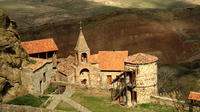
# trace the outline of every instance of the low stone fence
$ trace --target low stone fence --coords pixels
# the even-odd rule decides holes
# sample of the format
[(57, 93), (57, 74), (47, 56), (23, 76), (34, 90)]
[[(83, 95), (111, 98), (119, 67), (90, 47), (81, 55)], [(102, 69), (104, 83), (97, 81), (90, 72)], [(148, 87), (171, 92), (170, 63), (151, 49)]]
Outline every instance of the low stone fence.
[(162, 105), (173, 106), (178, 103), (182, 103), (182, 104), (186, 102), (182, 101), (178, 101), (177, 99), (167, 98), (169, 97), (155, 96), (151, 96), (151, 100), (153, 104), (154, 103)]
[(62, 81), (52, 81), (51, 84), (52, 87), (62, 86), (66, 86), (66, 89), (70, 88), (72, 90), (77, 92), (82, 91), (87, 92), (89, 95), (90, 93), (93, 94), (101, 96), (110, 96), (110, 91), (108, 89), (98, 88), (87, 86), (82, 85), (78, 84), (74, 84)]
[(52, 110), (44, 108), (39, 108), (28, 106), (15, 105), (5, 104), (1, 104), (0, 107), (0, 112), (63, 112), (65, 111), (56, 110)]

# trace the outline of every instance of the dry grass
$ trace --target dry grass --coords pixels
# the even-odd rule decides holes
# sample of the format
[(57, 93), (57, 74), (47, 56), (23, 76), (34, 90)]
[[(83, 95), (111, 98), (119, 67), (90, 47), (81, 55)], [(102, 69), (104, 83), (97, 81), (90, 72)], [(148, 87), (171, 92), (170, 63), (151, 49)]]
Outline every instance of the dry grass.
[(155, 104), (150, 104), (152, 103), (139, 105), (138, 106), (130, 108), (123, 107), (121, 106), (116, 102), (115, 103), (111, 101), (110, 97), (104, 97), (94, 96), (82, 93), (75, 93), (72, 97), (72, 99), (84, 106), (90, 110), (96, 112), (171, 112), (173, 111), (171, 107), (163, 106)]

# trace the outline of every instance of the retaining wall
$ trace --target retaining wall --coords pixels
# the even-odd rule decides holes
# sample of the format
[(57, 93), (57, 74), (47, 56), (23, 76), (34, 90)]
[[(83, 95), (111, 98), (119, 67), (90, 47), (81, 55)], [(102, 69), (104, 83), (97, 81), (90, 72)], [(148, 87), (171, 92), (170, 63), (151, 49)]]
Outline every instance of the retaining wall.
[(44, 108), (39, 108), (28, 106), (15, 105), (5, 104), (1, 104), (0, 107), (0, 112), (63, 112), (65, 111), (56, 110), (52, 110)]

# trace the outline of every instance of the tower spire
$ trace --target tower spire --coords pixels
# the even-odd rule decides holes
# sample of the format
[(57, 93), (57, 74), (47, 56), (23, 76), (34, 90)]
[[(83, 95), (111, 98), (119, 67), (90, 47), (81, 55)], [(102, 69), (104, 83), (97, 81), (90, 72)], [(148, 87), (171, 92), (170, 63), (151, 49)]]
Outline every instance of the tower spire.
[(85, 39), (84, 35), (82, 31), (82, 23), (80, 20), (80, 31), (77, 43), (75, 49), (77, 51), (86, 51), (90, 50), (88, 47), (88, 46)]

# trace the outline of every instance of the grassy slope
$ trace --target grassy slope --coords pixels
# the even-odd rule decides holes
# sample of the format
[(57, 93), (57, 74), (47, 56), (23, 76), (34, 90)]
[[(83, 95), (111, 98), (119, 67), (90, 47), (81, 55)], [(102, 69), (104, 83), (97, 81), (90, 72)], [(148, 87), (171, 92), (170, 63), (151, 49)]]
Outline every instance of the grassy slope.
[(84, 106), (91, 110), (91, 111), (98, 112), (171, 112), (172, 110), (172, 108), (155, 104), (143, 104), (136, 107), (130, 108), (121, 107), (118, 103), (112, 103), (109, 97), (100, 97), (88, 95), (81, 93), (75, 93), (72, 97), (72, 99)]
[(56, 110), (63, 110), (69, 112), (80, 112), (78, 111), (67, 103), (66, 102), (62, 102), (62, 101), (57, 105)]
[(48, 99), (48, 96), (41, 96), (37, 97), (29, 94), (30, 95), (21, 96), (14, 99), (8, 102), (7, 103), (7, 104), (22, 105), (26, 105), (36, 107), (40, 107), (40, 105)]

